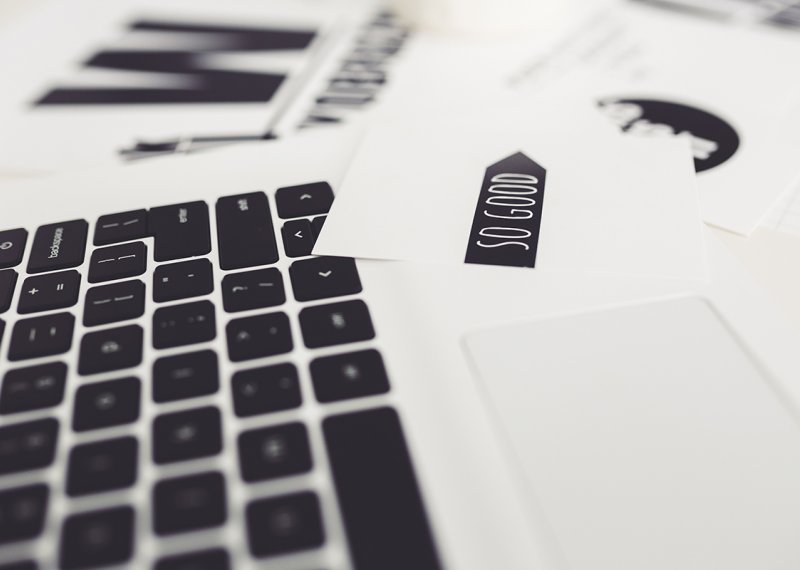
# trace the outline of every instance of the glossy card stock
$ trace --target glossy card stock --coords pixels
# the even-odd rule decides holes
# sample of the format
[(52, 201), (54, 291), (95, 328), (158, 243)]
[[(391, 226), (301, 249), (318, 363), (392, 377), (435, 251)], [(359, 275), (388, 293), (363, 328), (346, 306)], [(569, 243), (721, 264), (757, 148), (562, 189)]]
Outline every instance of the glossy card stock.
[(575, 110), (571, 106), (533, 113), (525, 107), (510, 107), (504, 102), (501, 113), (489, 110), (465, 123), (457, 113), (447, 117), (432, 111), (402, 120), (395, 114), (375, 124), (360, 146), (315, 248), (314, 254), (519, 267), (547, 271), (584, 271), (647, 274), (692, 279), (705, 279), (705, 256), (693, 171), (687, 143), (679, 140), (638, 141), (622, 136), (591, 109)]

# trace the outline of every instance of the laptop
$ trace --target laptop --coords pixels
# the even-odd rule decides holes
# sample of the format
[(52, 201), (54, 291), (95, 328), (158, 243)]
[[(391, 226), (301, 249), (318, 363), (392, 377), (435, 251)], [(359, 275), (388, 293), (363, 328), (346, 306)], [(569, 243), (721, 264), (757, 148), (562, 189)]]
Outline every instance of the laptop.
[(548, 315), (694, 292), (719, 305), (737, 329), (745, 328), (744, 343), (784, 379), (796, 373), (792, 336), (768, 310), (739, 302), (753, 291), (712, 240), (713, 273), (724, 286), (613, 276), (550, 275), (492, 267), (441, 268), (437, 266), (309, 256), (358, 135), (349, 130), (299, 134), (290, 140), (236, 145), (208, 154), (168, 158), (5, 186), (0, 225), (0, 569), (91, 568), (344, 570), (570, 568), (564, 548), (583, 548), (553, 522), (553, 511), (532, 504), (512, 450), (481, 385), (492, 372), (473, 372), (481, 338), (469, 336), (472, 355), (462, 350), (461, 339), (474, 331)]

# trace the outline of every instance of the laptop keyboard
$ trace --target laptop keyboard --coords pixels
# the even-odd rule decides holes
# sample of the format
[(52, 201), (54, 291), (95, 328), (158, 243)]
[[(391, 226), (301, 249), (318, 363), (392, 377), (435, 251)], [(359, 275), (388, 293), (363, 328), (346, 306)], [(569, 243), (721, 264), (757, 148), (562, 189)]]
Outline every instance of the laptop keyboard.
[(334, 196), (329, 186), (322, 182), (278, 189), (274, 194), (276, 218), (265, 192), (219, 197), (212, 212), (204, 200), (103, 215), (92, 226), (82, 219), (0, 232), (0, 346), (8, 361), (0, 389), (0, 568), (92, 568), (122, 565), (159, 569), (283, 568), (321, 570), (321, 560), (334, 560), (332, 568), (423, 570), (440, 566), (398, 414), (383, 398), (392, 388), (380, 353), (372, 344), (376, 332), (354, 259), (309, 256)]

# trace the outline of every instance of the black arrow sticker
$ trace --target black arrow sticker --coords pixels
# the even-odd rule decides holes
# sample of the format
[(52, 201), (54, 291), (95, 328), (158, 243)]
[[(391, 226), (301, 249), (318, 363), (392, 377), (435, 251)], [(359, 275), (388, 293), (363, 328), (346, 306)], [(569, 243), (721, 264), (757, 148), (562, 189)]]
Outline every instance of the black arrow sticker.
[(465, 259), (465, 263), (525, 267), (535, 267), (545, 188), (546, 170), (521, 152), (519, 152), (487, 167), (474, 217)]

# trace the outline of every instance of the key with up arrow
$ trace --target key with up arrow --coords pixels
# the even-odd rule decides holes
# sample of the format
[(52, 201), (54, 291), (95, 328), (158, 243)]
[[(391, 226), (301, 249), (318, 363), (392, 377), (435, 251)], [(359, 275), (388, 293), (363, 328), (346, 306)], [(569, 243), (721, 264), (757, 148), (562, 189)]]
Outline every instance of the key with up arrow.
[(275, 195), (279, 217), (283, 219), (311, 216), (328, 213), (334, 198), (333, 192), (328, 182), (317, 182), (295, 186), (279, 188)]

